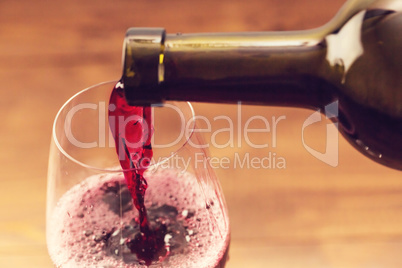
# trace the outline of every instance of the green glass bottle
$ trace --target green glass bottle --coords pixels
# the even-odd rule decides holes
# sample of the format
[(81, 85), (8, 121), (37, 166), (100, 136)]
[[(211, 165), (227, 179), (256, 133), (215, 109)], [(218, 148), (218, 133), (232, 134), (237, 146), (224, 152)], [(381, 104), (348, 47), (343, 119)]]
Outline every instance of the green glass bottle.
[(132, 105), (144, 105), (162, 103), (166, 100), (191, 101), (222, 103), (236, 103), (240, 101), (246, 104), (298, 107), (325, 110), (326, 105), (337, 102), (338, 108), (331, 120), (338, 122), (339, 130), (352, 145), (366, 156), (384, 165), (397, 169), (402, 170), (402, 0), (349, 0), (331, 21), (321, 27), (312, 30), (281, 32), (214, 33), (208, 34), (166, 34), (164, 30), (159, 28), (130, 28), (127, 33), (123, 53), (123, 81), (128, 102)]

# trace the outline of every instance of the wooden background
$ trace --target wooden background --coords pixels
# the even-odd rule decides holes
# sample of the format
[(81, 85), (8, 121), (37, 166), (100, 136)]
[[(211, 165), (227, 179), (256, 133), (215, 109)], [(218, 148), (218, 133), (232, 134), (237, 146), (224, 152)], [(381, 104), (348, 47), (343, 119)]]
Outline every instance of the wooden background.
[[(126, 28), (133, 26), (164, 26), (169, 33), (182, 32), (296, 30), (319, 26), (331, 18), (342, 4), (344, 0), (271, 0), (171, 1), (151, 0), (124, 1), (84, 0), (54, 1), (0, 0), (0, 164), (0, 267), (53, 267), (46, 250), (45, 233), (46, 179), (49, 143), (53, 118), (64, 101), (83, 88), (103, 81), (119, 79), (121, 71), (121, 45)], [(301, 141), (301, 125), (312, 112), (298, 109), (255, 107), (243, 107), (241, 127), (250, 116), (258, 114), (268, 118), (286, 116), (286, 120), (280, 122), (277, 132), (277, 146), (263, 149), (254, 149), (245, 145), (222, 149), (210, 147), (211, 156), (234, 158), (236, 153), (243, 155), (249, 151), (251, 157), (265, 157), (270, 152), (286, 160), (286, 168), (250, 169), (218, 168), (216, 172), (221, 181), (229, 208), (232, 230), (232, 241), (228, 268), (259, 267), (285, 268), (310, 267), (372, 268), (383, 267), (402, 267), (402, 177), (400, 172), (383, 167), (363, 157), (339, 137), (339, 166), (334, 168), (322, 163), (307, 152)], [(313, 148), (324, 151), (327, 120), (325, 120), (306, 129), (306, 142)], [(236, 120), (236, 106), (195, 104), (196, 112), (211, 119), (219, 115), (228, 115)], [(272, 142), (272, 134), (254, 135), (254, 143)], [(224, 143), (227, 138), (223, 133), (217, 141)], [(213, 131), (223, 126), (215, 121)]]

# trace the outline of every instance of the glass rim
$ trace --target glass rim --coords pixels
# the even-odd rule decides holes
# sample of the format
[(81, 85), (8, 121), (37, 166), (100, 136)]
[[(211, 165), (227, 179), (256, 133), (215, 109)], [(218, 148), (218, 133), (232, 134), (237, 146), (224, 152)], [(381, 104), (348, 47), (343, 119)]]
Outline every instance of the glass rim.
[[(118, 81), (111, 80), (109, 81), (101, 82), (97, 84), (88, 87), (78, 92), (72, 96), (66, 101), (64, 103), (58, 111), (55, 117), (53, 122), (52, 133), (52, 138), (58, 150), (66, 157), (73, 162), (85, 168), (93, 170), (106, 172), (111, 173), (118, 173), (138, 170), (142, 170), (145, 168), (138, 168), (122, 169), (120, 165), (112, 167), (102, 168), (97, 167), (86, 164), (78, 160), (65, 151), (60, 143), (56, 133), (56, 124), (62, 112), (66, 107), (69, 104), (78, 96), (94, 88), (108, 84), (115, 85)], [(156, 168), (169, 160), (180, 152), (186, 146), (193, 135), (195, 131), (195, 120), (196, 118), (194, 108), (190, 102), (180, 102), (182, 103), (186, 103), (189, 108), (191, 112), (191, 116), (189, 120), (193, 120), (193, 124), (189, 130), (189, 134), (187, 135), (185, 140), (181, 146), (175, 151), (168, 156), (164, 157), (163, 160), (153, 164), (150, 164), (146, 169), (151, 169)], [(166, 103), (171, 103), (170, 101)]]

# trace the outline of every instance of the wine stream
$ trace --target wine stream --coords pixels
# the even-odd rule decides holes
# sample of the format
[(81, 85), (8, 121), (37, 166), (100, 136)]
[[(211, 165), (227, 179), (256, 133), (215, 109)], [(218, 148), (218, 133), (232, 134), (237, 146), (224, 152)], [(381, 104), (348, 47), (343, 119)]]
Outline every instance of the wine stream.
[(129, 106), (126, 101), (124, 94), (124, 85), (119, 81), (114, 88), (110, 97), (109, 112), (109, 118), (110, 126), (116, 145), (116, 149), (119, 159), (121, 165), (124, 170), (124, 174), (128, 188), (131, 194), (135, 208), (139, 211), (140, 235), (136, 237), (134, 243), (129, 243), (131, 251), (136, 254), (138, 258), (144, 261), (148, 266), (155, 260), (166, 257), (168, 253), (163, 239), (166, 231), (162, 226), (155, 229), (151, 229), (148, 219), (147, 210), (145, 206), (145, 195), (147, 187), (147, 182), (143, 175), (145, 171), (148, 167), (153, 154), (151, 142), (152, 132), (152, 112), (150, 107)]

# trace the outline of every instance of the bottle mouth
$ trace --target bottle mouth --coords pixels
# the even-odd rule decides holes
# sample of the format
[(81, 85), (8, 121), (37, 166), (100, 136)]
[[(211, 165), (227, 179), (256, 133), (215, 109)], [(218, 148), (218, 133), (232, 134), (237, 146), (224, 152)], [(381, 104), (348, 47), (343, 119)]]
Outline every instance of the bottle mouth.
[[(100, 83), (84, 89), (74, 95), (68, 100), (63, 105), (58, 112), (53, 123), (52, 136), (52, 140), (60, 154), (70, 161), (84, 168), (100, 172), (115, 172), (117, 173), (142, 169), (144, 168), (121, 169), (119, 162), (114, 142), (109, 129), (108, 116), (107, 118), (109, 98), (113, 88), (117, 81), (110, 81)], [(190, 102), (167, 102), (161, 106), (156, 106), (152, 108), (155, 115), (155, 134), (158, 134), (157, 140), (166, 140), (166, 136), (173, 132), (181, 134), (180, 139), (176, 138), (173, 142), (163, 144), (153, 148), (154, 152), (154, 157), (147, 169), (152, 170), (162, 165), (167, 162), (187, 146), (195, 130), (195, 115), (193, 107)], [(170, 126), (167, 117), (170, 115), (176, 115), (175, 124), (181, 124), (180, 130), (174, 126)], [(96, 161), (90, 158), (96, 158)]]
[(160, 104), (164, 102), (164, 97), (161, 93), (161, 85), (164, 80), (164, 54), (165, 30), (162, 28), (129, 28), (126, 33), (123, 45), (122, 61), (123, 65), (123, 69), (122, 80), (124, 84), (126, 100), (129, 104), (135, 106), (143, 106), (153, 104)]

